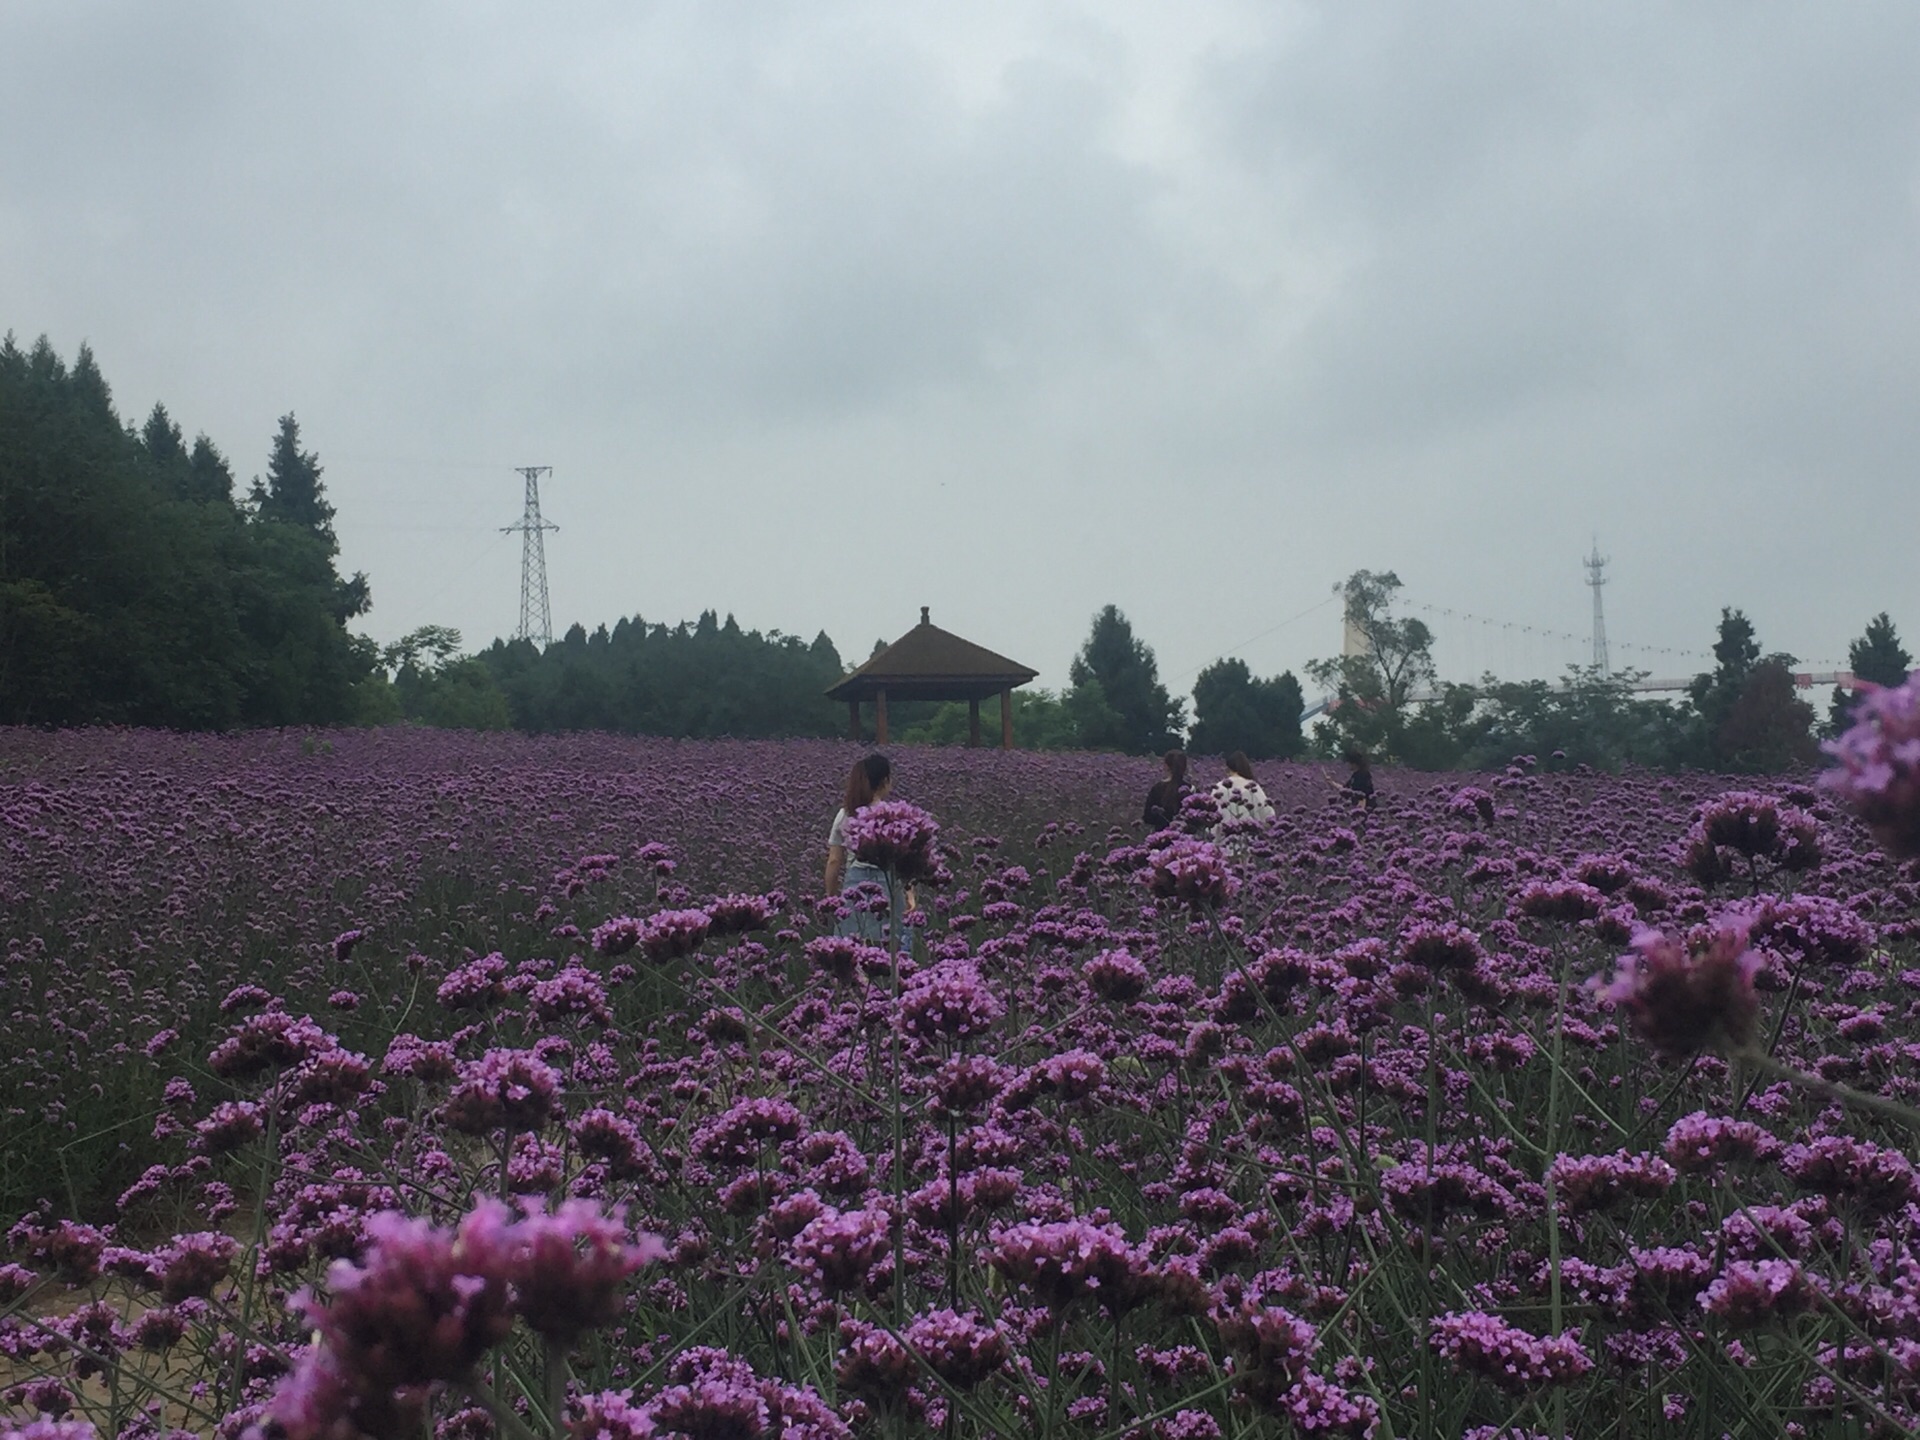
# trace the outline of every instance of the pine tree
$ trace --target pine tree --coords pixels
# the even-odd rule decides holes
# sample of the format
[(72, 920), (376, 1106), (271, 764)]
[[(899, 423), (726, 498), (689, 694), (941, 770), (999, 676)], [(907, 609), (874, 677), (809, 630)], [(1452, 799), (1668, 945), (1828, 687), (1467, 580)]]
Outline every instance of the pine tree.
[(1074, 688), (1082, 690), (1097, 680), (1104, 703), (1113, 718), (1109, 732), (1081, 737), (1090, 748), (1115, 748), (1133, 754), (1155, 753), (1177, 744), (1184, 711), (1184, 703), (1171, 697), (1157, 675), (1157, 663), (1150, 647), (1134, 636), (1130, 623), (1116, 606), (1107, 604), (1094, 618), (1088, 639), (1069, 669)]
[[(1889, 614), (1882, 612), (1868, 622), (1864, 634), (1849, 645), (1849, 667), (1855, 678), (1880, 686), (1896, 686), (1906, 681), (1913, 658), (1901, 643)], [(1836, 687), (1830, 710), (1829, 731), (1836, 735), (1851, 725), (1851, 713), (1858, 699), (1855, 695)]]
[(1714, 671), (1697, 674), (1689, 687), (1689, 697), (1702, 723), (1697, 735), (1703, 749), (1697, 758), (1703, 763), (1724, 764), (1724, 757), (1719, 748), (1718, 737), (1726, 719), (1745, 688), (1761, 652), (1753, 624), (1738, 608), (1723, 607), (1713, 651), (1717, 663)]
[(169, 475), (186, 465), (188, 458), (180, 427), (172, 421), (164, 405), (157, 401), (141, 432), (142, 443), (149, 457)]
[(232, 503), (234, 478), (228, 461), (204, 433), (197, 436), (188, 460), (189, 478), (188, 498), (208, 502)]
[(318, 455), (300, 450), (299, 427), (292, 412), (280, 417), (264, 485), (257, 477), (251, 490), (257, 518), (298, 526), (324, 538), (337, 552), (331, 523), (336, 511), (326, 499)]

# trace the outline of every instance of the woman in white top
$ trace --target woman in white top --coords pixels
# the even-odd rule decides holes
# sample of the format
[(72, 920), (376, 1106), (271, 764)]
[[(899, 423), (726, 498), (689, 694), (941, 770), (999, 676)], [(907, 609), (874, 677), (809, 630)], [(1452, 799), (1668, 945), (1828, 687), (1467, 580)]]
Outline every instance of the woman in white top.
[(1220, 839), (1231, 830), (1247, 828), (1246, 823), (1263, 824), (1273, 819), (1275, 811), (1266, 794), (1254, 776), (1250, 761), (1243, 751), (1235, 751), (1224, 758), (1229, 774), (1212, 788), (1211, 796), (1219, 812), (1220, 822), (1215, 828), (1215, 838)]
[[(855, 764), (848, 777), (842, 803), (830, 825), (824, 887), (829, 896), (837, 896), (863, 885), (877, 886), (885, 893), (887, 873), (879, 867), (859, 861), (850, 852), (844, 834), (848, 817), (871, 803), (885, 799), (891, 791), (891, 764), (885, 756), (875, 753)], [(836, 932), (877, 943), (884, 941), (885, 916), (880, 912), (853, 910), (840, 920)], [(907, 909), (914, 909), (914, 898), (910, 889), (903, 899)], [(896, 903), (904, 897), (894, 896)]]

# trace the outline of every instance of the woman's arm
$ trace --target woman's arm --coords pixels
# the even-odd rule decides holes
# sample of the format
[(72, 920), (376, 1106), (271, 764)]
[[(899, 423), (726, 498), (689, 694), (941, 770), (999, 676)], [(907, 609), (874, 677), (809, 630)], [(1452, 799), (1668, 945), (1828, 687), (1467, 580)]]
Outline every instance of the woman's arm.
[(846, 850), (843, 845), (829, 844), (824, 879), (827, 896), (837, 896), (840, 892), (846, 866)]

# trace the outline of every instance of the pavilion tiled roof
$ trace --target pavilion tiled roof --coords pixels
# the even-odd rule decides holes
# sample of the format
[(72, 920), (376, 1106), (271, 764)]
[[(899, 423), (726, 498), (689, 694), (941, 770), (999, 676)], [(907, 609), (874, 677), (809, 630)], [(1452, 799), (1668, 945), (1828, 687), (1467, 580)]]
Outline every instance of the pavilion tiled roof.
[(826, 691), (835, 700), (866, 700), (883, 691), (893, 699), (979, 699), (1032, 681), (1038, 672), (932, 624), (924, 606), (920, 624)]

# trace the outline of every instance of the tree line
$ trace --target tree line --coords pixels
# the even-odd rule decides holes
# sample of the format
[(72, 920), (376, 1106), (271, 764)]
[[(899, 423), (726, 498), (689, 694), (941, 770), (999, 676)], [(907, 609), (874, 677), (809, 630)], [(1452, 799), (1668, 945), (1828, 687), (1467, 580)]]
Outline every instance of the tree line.
[[(160, 403), (138, 427), (118, 419), (107, 383), (85, 345), (68, 367), (43, 338), (27, 351), (0, 341), (0, 724), (141, 724), (182, 729), (394, 723), (539, 732), (599, 730), (697, 738), (839, 736), (845, 714), (823, 694), (847, 669), (831, 639), (752, 630), (712, 611), (673, 625), (631, 616), (589, 632), (577, 623), (549, 647), (502, 640), (466, 655), (458, 630), (430, 624), (385, 647), (347, 628), (372, 602), (365, 575), (342, 576), (322, 468), (290, 412), (279, 420), (262, 473), (238, 494), (230, 462), (203, 432), (191, 441)], [(1238, 657), (1222, 656), (1198, 672), (1189, 704), (1162, 681), (1153, 651), (1114, 604), (1097, 611), (1061, 690), (1023, 688), (1013, 693), (1014, 738), (1023, 748), (1108, 750), (1147, 755), (1174, 747), (1271, 759), (1363, 749), (1381, 761), (1425, 769), (1494, 767), (1521, 753), (1594, 765), (1770, 772), (1816, 759), (1816, 730), (1843, 727), (1853, 697), (1836, 690), (1823, 728), (1793, 685), (1793, 656), (1766, 652), (1740, 610), (1722, 610), (1713, 668), (1677, 703), (1635, 694), (1633, 675), (1574, 668), (1563, 681), (1439, 683), (1427, 625), (1396, 613), (1397, 575), (1361, 570), (1342, 586), (1349, 653), (1309, 663), (1305, 675), (1327, 706), (1310, 731), (1303, 724), (1306, 690), (1291, 672), (1259, 677)], [(969, 729), (965, 704), (895, 703), (894, 736), (907, 743), (964, 744)], [(1884, 613), (1849, 648), (1853, 673), (1880, 684), (1899, 683), (1912, 661)]]
[[(1315, 662), (1306, 668), (1329, 697), (1327, 719), (1314, 730), (1315, 749), (1326, 755), (1358, 748), (1382, 759), (1428, 770), (1497, 768), (1519, 753), (1611, 770), (1630, 764), (1665, 770), (1702, 769), (1735, 773), (1773, 773), (1818, 762), (1818, 738), (1844, 730), (1856, 696), (1835, 688), (1823, 723), (1794, 682), (1794, 655), (1764, 652), (1751, 621), (1736, 607), (1723, 608), (1713, 649), (1715, 667), (1694, 677), (1683, 699), (1675, 702), (1635, 693), (1644, 672), (1603, 672), (1593, 667), (1571, 667), (1563, 681), (1449, 683), (1436, 681), (1430, 629), (1418, 619), (1394, 614), (1401, 583), (1393, 572), (1359, 571), (1342, 586), (1348, 630), (1360, 640), (1347, 654)], [(1901, 684), (1913, 663), (1889, 615), (1875, 615), (1849, 647), (1849, 671), (1876, 685)]]
[(190, 444), (161, 404), (139, 428), (121, 425), (106, 381), (86, 346), (68, 367), (44, 339), (23, 351), (9, 334), (0, 345), (0, 723), (62, 725), (108, 723), (198, 729), (351, 722), (359, 712), (359, 688), (377, 659), (372, 643), (349, 634), (345, 623), (369, 607), (365, 576), (342, 577), (317, 459), (303, 450), (293, 415), (281, 419), (263, 475), (239, 498), (229, 461), (203, 433)]

